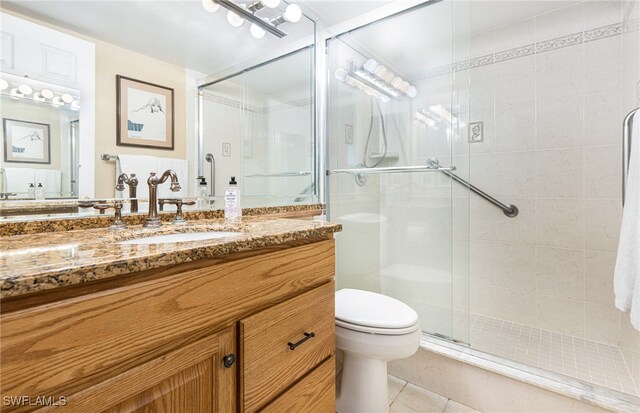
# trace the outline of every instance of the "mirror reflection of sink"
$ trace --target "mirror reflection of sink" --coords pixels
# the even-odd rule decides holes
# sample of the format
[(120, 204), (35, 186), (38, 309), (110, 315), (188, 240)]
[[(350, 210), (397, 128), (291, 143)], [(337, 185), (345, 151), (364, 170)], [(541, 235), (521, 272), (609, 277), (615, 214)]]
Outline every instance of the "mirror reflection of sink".
[(122, 245), (136, 245), (147, 244), (168, 243), (196, 241), (238, 236), (243, 234), (239, 232), (231, 232), (211, 231), (209, 232), (203, 232), (183, 233), (162, 235), (131, 239), (131, 240), (120, 242), (118, 243)]

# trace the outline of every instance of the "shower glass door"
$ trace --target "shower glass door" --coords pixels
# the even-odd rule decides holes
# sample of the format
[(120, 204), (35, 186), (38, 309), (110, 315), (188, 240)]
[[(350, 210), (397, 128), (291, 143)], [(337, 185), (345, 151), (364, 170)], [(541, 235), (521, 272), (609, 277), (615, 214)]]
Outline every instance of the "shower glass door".
[[(343, 230), (336, 238), (337, 245), (336, 270), (337, 288), (354, 288), (380, 292), (406, 302), (418, 312), (424, 332), (468, 343), (469, 331), (469, 191), (435, 168), (456, 166), (454, 173), (464, 179), (468, 178), (468, 74), (451, 70), (452, 63), (463, 60), (468, 51), (468, 2), (428, 2), (327, 40), (328, 84), (327, 200), (329, 219), (343, 224)], [(430, 73), (428, 68), (438, 68), (439, 73)]]

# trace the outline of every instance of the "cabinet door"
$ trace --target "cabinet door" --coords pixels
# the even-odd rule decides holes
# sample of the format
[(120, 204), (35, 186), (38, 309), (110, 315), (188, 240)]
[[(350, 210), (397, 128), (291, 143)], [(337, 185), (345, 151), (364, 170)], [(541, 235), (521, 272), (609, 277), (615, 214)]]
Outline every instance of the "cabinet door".
[(121, 374), (66, 398), (66, 407), (61, 411), (82, 412), (153, 412), (157, 413), (168, 412), (194, 413), (215, 412), (225, 413), (236, 411), (236, 376), (237, 362), (226, 368), (223, 357), (235, 353), (235, 327), (205, 338), (176, 350), (142, 365), (135, 367)]

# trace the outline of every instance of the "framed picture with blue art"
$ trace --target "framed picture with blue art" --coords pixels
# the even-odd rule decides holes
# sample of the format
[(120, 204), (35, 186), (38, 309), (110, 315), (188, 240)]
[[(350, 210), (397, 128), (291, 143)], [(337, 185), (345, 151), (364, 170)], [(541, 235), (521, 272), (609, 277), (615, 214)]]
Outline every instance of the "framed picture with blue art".
[(51, 164), (50, 151), (50, 129), (48, 124), (13, 119), (3, 118), (4, 146), (4, 162), (23, 163)]
[(117, 74), (116, 78), (117, 88), (117, 146), (131, 146), (173, 150), (174, 146), (174, 89), (122, 76)]

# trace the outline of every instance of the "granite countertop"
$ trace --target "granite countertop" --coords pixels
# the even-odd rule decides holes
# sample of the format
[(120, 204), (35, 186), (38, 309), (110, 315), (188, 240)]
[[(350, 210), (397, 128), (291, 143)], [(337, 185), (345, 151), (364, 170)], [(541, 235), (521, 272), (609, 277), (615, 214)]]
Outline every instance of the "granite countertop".
[[(265, 217), (244, 217), (241, 223), (229, 224), (219, 219), (200, 220), (180, 225), (165, 225), (151, 229), (136, 225), (124, 230), (111, 230), (104, 228), (8, 236), (0, 237), (0, 298), (12, 297), (92, 281), (100, 280), (140, 271), (209, 258), (213, 258), (235, 253), (312, 238), (326, 238), (341, 230), (341, 225), (318, 221)], [(241, 235), (206, 240), (171, 243), (128, 245), (119, 242), (150, 236), (190, 232), (200, 232), (221, 231), (240, 232)]]

